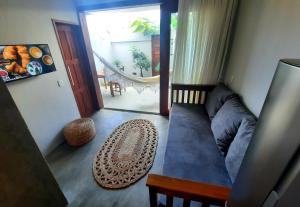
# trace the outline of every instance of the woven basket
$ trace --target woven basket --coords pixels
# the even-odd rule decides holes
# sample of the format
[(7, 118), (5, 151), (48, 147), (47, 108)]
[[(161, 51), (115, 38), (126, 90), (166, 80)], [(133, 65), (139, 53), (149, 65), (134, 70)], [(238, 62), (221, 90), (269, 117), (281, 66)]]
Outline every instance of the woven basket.
[(66, 140), (69, 145), (76, 146), (80, 146), (87, 143), (95, 137), (96, 133), (95, 125), (92, 119), (88, 118), (80, 118), (82, 119), (78, 119), (71, 122), (64, 127), (64, 135)]

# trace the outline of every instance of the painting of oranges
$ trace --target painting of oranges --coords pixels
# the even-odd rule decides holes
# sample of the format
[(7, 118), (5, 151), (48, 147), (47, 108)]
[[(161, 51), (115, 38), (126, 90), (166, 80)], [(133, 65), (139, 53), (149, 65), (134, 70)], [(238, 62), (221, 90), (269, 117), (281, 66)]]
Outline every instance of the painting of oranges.
[(52, 72), (56, 70), (52, 56), (50, 52), (49, 46), (46, 44), (27, 44), (25, 45), (4, 45), (0, 46), (0, 75), (4, 82), (10, 82), (16, 80), (22, 79), (47, 73)]

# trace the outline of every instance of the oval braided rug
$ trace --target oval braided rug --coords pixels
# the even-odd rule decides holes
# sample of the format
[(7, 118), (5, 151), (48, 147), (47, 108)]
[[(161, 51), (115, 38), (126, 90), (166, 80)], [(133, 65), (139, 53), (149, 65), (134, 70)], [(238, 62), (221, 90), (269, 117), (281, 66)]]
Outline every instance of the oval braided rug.
[(126, 187), (134, 183), (145, 175), (151, 167), (154, 160), (158, 138), (157, 131), (154, 125), (149, 120), (137, 119), (128, 121), (122, 124), (115, 129), (101, 148), (96, 155), (93, 164), (93, 173), (97, 183), (103, 187), (114, 189)]

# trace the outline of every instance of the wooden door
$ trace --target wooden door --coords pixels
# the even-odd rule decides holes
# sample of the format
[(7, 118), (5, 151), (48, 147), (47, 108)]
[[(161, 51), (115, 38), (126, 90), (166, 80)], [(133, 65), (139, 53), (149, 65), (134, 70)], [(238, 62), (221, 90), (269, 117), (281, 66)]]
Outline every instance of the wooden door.
[(156, 68), (160, 62), (160, 35), (152, 35), (151, 38), (152, 54), (152, 76), (160, 75), (160, 72), (156, 70)]
[(89, 82), (93, 82), (88, 80), (88, 74), (87, 76), (88, 71), (85, 65), (88, 64), (85, 60), (86, 59), (83, 52), (84, 50), (81, 39), (79, 26), (75, 25), (60, 23), (56, 23), (56, 28), (59, 39), (64, 60), (69, 78), (72, 88), (78, 107), (80, 113), (82, 117), (87, 117), (91, 115), (94, 111), (93, 100), (91, 93), (90, 86)]

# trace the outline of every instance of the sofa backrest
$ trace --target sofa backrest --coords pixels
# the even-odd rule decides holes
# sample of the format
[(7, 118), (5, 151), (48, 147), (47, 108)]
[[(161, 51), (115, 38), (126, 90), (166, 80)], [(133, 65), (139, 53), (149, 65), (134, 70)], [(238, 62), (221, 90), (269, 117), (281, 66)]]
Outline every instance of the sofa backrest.
[(241, 164), (249, 143), (253, 135), (255, 128), (256, 122), (256, 118), (245, 106), (237, 95), (223, 84), (218, 84), (215, 88), (208, 96), (205, 106), (208, 114), (212, 120), (211, 124), (211, 128), (217, 145), (220, 151), (225, 158), (226, 167), (232, 181), (233, 183), (239, 170)]

